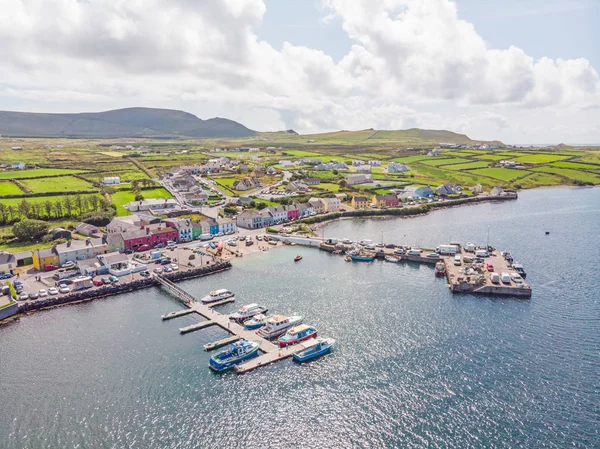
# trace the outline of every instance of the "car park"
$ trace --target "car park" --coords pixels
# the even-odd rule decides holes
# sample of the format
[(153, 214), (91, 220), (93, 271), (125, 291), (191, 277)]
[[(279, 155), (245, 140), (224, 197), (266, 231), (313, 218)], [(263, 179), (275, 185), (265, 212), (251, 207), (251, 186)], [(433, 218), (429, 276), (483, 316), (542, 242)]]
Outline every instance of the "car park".
[(65, 294), (70, 292), (70, 290), (68, 286), (64, 284), (61, 284), (58, 289), (60, 293)]
[(32, 300), (40, 298), (39, 297), (39, 293), (35, 292), (29, 295), (29, 299), (33, 299)]
[(97, 286), (102, 286), (104, 285), (104, 281), (103, 283), (102, 279), (94, 279), (93, 282), (94, 285)]
[(59, 293), (58, 289), (54, 287), (50, 287), (48, 290), (49, 295), (58, 295)]
[(109, 278), (109, 280), (111, 283), (115, 283), (119, 282), (119, 281), (118, 277), (117, 277), (113, 275), (112, 274)]
[(47, 297), (49, 294), (47, 290), (45, 289), (40, 289), (38, 293), (39, 295), (39, 297)]
[(18, 300), (25, 300), (29, 299), (29, 295), (27, 293), (24, 292), (20, 294), (19, 293)]

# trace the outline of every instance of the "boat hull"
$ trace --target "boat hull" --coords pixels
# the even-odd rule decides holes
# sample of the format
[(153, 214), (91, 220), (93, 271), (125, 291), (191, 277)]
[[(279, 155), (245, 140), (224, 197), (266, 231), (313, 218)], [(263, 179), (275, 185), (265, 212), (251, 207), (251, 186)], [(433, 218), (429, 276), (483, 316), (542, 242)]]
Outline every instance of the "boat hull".
[(376, 258), (373, 256), (358, 256), (350, 255), (349, 257), (354, 261), (370, 262), (374, 260)]
[(235, 294), (232, 294), (228, 295), (220, 296), (219, 298), (215, 299), (210, 298), (210, 296), (207, 296), (203, 298), (201, 298), (201, 302), (204, 304), (208, 304), (212, 303), (231, 298), (231, 297), (235, 296)]
[(255, 330), (265, 326), (266, 323), (262, 322), (264, 323), (248, 324), (244, 323), (244, 327), (248, 330)]
[(251, 314), (242, 316), (234, 314), (229, 318), (237, 322), (243, 322), (251, 319), (252, 318), (256, 315), (261, 314), (266, 314), (268, 311), (268, 309), (263, 307), (259, 310), (258, 310)]
[(251, 359), (255, 357), (259, 354), (259, 348), (258, 346), (250, 352), (241, 356), (230, 359), (224, 362), (220, 362), (214, 357), (211, 358), (209, 362), (209, 366), (213, 371), (218, 372), (223, 372), (233, 368), (236, 365)]
[(314, 333), (309, 334), (294, 340), (280, 340), (278, 341), (279, 347), (285, 347), (297, 344), (310, 339), (312, 338), (316, 338), (317, 336), (317, 331), (312, 332)]

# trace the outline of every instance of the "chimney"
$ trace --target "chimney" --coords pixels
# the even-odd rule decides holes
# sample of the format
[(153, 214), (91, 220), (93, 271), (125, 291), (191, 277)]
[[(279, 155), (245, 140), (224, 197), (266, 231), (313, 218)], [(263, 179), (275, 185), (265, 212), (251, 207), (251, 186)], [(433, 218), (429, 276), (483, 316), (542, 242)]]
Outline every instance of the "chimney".
[(148, 227), (146, 227), (146, 234), (148, 235), (150, 232), (150, 228)]

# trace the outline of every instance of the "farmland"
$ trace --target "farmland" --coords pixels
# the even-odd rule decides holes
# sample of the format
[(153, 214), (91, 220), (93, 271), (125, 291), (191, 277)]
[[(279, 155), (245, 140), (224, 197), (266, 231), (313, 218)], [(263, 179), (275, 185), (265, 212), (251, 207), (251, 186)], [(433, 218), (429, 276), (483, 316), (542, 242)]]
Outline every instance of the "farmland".
[(28, 169), (24, 170), (0, 172), (0, 179), (16, 179), (37, 178), (55, 176), (66, 175), (80, 173), (84, 172), (84, 170), (62, 169), (48, 169), (43, 168), (39, 169)]
[[(116, 207), (118, 216), (129, 215), (129, 211), (128, 211), (122, 206), (135, 200), (135, 194), (130, 190), (125, 190), (123, 191), (118, 191), (111, 195), (112, 201)], [(153, 188), (155, 189), (142, 190), (141, 193), (143, 197), (147, 199), (156, 198), (172, 198), (168, 191), (163, 188)]]
[(23, 190), (13, 183), (8, 181), (4, 181), (0, 182), (0, 196), (20, 195), (24, 193)]
[(84, 192), (82, 191), (88, 192), (96, 190), (94, 186), (89, 182), (83, 180), (72, 176), (59, 176), (61, 177), (37, 178), (20, 181), (29, 189), (34, 193), (43, 193), (48, 192), (52, 193), (57, 192), (77, 192), (75, 191)]
[(503, 181), (511, 181), (520, 177), (525, 176), (529, 173), (528, 172), (520, 170), (504, 168), (486, 168), (484, 169), (473, 170), (471, 173), (477, 175), (489, 177)]

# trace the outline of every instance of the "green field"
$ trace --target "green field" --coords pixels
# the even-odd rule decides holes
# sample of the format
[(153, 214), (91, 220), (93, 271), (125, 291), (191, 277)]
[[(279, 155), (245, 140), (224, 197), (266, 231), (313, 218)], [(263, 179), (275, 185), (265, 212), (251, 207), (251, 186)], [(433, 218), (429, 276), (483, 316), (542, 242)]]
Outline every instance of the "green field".
[(514, 161), (522, 163), (541, 164), (547, 164), (547, 163), (560, 161), (569, 158), (569, 156), (565, 156), (537, 153), (539, 154), (534, 154), (517, 157)]
[(485, 168), (471, 171), (470, 173), (477, 175), (485, 176), (504, 181), (511, 181), (516, 179), (520, 177), (526, 176), (529, 172), (528, 171), (520, 170), (505, 168)]
[(57, 168), (43, 168), (39, 169), (8, 171), (0, 172), (0, 179), (18, 179), (40, 177), (55, 176), (62, 175), (66, 175), (80, 173), (84, 172), (84, 170), (65, 169)]
[(558, 185), (562, 184), (562, 179), (556, 175), (544, 173), (532, 173), (532, 174), (523, 178), (518, 180), (518, 184), (523, 188), (530, 188), (543, 186)]
[(533, 171), (537, 171), (545, 173), (550, 173), (558, 175), (569, 179), (570, 180), (596, 184), (600, 184), (600, 175), (590, 173), (571, 169), (551, 167), (537, 167), (532, 169)]
[[(117, 192), (111, 195), (113, 204), (117, 207), (117, 215), (120, 216), (126, 215), (130, 215), (130, 212), (123, 207), (123, 205), (135, 200), (135, 194), (130, 190), (126, 190)], [(153, 189), (143, 190), (141, 192), (145, 199), (172, 198), (172, 197), (168, 191), (161, 187)]]
[(223, 177), (219, 178), (213, 178), (214, 181), (220, 184), (228, 187), (232, 187), (235, 182), (239, 180), (239, 178), (231, 177)]
[(328, 190), (335, 193), (339, 192), (340, 188), (339, 184), (329, 183), (322, 183), (314, 187)]
[(11, 182), (5, 181), (1, 182), (0, 183), (0, 196), (17, 195), (25, 194), (24, 193), (17, 185)]
[(92, 184), (81, 179), (71, 176), (60, 176), (62, 177), (41, 178), (22, 180), (21, 182), (30, 189), (33, 193), (58, 192), (91, 191), (96, 190)]
[(421, 161), (425, 160), (434, 159), (434, 158), (429, 156), (423, 155), (413, 155), (415, 156), (410, 156), (392, 159), (392, 161), (396, 162), (400, 162), (406, 164), (413, 162)]
[(488, 167), (489, 163), (487, 162), (481, 161), (477, 161), (479, 162), (469, 162), (460, 164), (456, 164), (445, 166), (444, 167), (444, 168), (452, 170), (463, 170), (481, 168)]
[(483, 160), (494, 161), (498, 161), (502, 160), (507, 159), (507, 156), (505, 156), (494, 154), (488, 154), (484, 155), (479, 155), (473, 156), (474, 159)]
[(432, 158), (432, 160), (428, 161), (423, 161), (419, 162), (428, 165), (437, 167), (444, 166), (449, 166), (455, 164), (461, 164), (470, 162), (470, 160), (469, 159), (461, 158), (452, 158), (446, 159), (436, 158)]
[(302, 158), (315, 158), (320, 159), (324, 156), (323, 155), (318, 153), (308, 151), (300, 150), (292, 150), (284, 149), (286, 150), (282, 150), (286, 155), (291, 156)]
[(576, 162), (564, 162), (559, 162), (550, 163), (549, 166), (561, 168), (578, 169), (597, 171), (600, 171), (600, 165), (595, 165)]
[[(44, 203), (47, 201), (53, 202), (62, 201), (65, 197), (65, 195), (58, 195), (54, 196), (31, 197), (23, 198), (10, 198), (0, 199), (0, 203), (7, 205), (17, 206), (24, 200), (30, 203)], [(82, 194), (81, 197), (88, 197), (96, 194)], [(99, 196), (99, 194), (95, 196)]]

